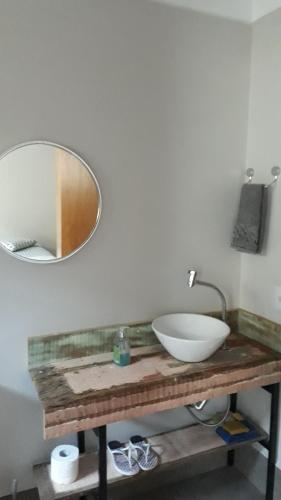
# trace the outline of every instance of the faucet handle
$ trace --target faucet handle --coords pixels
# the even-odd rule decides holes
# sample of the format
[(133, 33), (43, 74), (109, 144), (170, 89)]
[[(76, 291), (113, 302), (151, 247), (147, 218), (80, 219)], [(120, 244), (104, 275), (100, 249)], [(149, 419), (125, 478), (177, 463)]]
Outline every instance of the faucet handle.
[(188, 283), (187, 283), (189, 288), (193, 287), (194, 286), (196, 282), (196, 278), (197, 272), (195, 269), (189, 269), (188, 272)]

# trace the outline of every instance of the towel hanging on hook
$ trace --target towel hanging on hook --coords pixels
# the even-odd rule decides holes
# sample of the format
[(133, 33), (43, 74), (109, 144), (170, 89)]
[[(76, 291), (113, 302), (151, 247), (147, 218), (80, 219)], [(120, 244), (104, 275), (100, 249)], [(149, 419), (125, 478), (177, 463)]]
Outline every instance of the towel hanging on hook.
[[(271, 174), (272, 174), (274, 178), (272, 182), (267, 185), (265, 185), (265, 188), (269, 188), (271, 186), (275, 183), (276, 183), (280, 174), (280, 170), (281, 171), (279, 166), (273, 166), (271, 170)], [(251, 183), (254, 176), (255, 172), (253, 168), (249, 168), (246, 170), (246, 174), (249, 179), (248, 182), (249, 185)]]
[(231, 246), (241, 252), (256, 254), (261, 253), (263, 246), (267, 208), (268, 194), (268, 190), (264, 184), (255, 184), (250, 182), (242, 185), (238, 212), (232, 235)]
[(256, 184), (252, 183), (255, 172), (253, 168), (248, 168), (246, 174), (249, 179), (247, 183), (242, 186), (238, 213), (233, 232), (231, 246), (239, 251), (256, 254), (262, 252), (265, 231), (265, 227), (267, 220), (268, 192), (268, 188), (277, 182), (280, 172), (280, 166), (275, 166), (270, 170), (273, 177), (272, 183), (266, 184)]

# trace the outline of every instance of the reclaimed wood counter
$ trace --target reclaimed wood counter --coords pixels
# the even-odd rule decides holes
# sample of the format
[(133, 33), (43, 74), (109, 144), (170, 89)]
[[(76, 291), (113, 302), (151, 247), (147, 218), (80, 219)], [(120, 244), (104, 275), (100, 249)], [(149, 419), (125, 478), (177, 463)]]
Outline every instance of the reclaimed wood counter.
[[(112, 355), (108, 347), (109, 343), (101, 349), (89, 349), (89, 343), (86, 350), (80, 347), (74, 348), (73, 334), (65, 340), (66, 334), (54, 336), (30, 338), (29, 351), (29, 370), (43, 407), (44, 421), (44, 434), (47, 439), (97, 427), (117, 421), (130, 419), (160, 411), (174, 408), (199, 401), (279, 382), (281, 381), (281, 355), (265, 346), (242, 335), (232, 333), (227, 341), (227, 350), (221, 349), (206, 361), (198, 363), (183, 363), (171, 357), (156, 340), (149, 325), (145, 324), (141, 327), (134, 326), (137, 342), (132, 342), (132, 364), (126, 367), (118, 367), (112, 363)], [(145, 345), (141, 346), (139, 341), (140, 333), (144, 333)], [(67, 347), (67, 356), (63, 355), (62, 344)], [(35, 351), (40, 353), (39, 360), (33, 355)], [(60, 342), (60, 346), (54, 350), (54, 343)]]

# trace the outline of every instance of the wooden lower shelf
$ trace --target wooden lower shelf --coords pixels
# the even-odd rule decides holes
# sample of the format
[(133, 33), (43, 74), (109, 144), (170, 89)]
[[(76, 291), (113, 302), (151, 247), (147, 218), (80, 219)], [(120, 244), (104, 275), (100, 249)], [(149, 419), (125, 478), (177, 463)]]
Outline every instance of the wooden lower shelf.
[[(258, 434), (256, 438), (245, 442), (227, 444), (216, 433), (214, 429), (209, 429), (198, 424), (154, 436), (148, 439), (160, 458), (160, 463), (155, 471), (160, 470), (164, 466), (180, 463), (193, 457), (224, 449), (226, 451), (247, 445), (254, 442), (258, 442), (267, 438), (267, 434), (255, 424), (256, 429)], [(89, 453), (80, 456), (79, 476), (76, 482), (66, 486), (56, 484), (51, 481), (50, 476), (50, 464), (43, 464), (34, 466), (34, 472), (41, 500), (74, 499), (78, 498), (83, 493), (89, 492), (97, 488), (99, 479), (98, 472), (98, 457), (97, 453)], [(111, 484), (123, 480), (131, 481), (136, 478), (127, 478), (118, 473), (112, 465), (111, 458), (108, 456), (108, 483)], [(145, 475), (154, 473), (154, 471), (149, 472), (141, 472), (135, 477), (138, 478)]]

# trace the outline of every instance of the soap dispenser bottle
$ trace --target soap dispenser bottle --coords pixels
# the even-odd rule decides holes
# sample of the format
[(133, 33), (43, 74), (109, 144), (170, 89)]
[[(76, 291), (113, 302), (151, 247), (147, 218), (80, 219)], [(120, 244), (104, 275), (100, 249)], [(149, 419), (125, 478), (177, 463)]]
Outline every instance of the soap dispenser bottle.
[(114, 363), (120, 366), (126, 366), (130, 364), (131, 357), (130, 354), (130, 346), (129, 341), (125, 333), (126, 328), (122, 327), (117, 331), (117, 332), (114, 339), (113, 352), (113, 359)]

